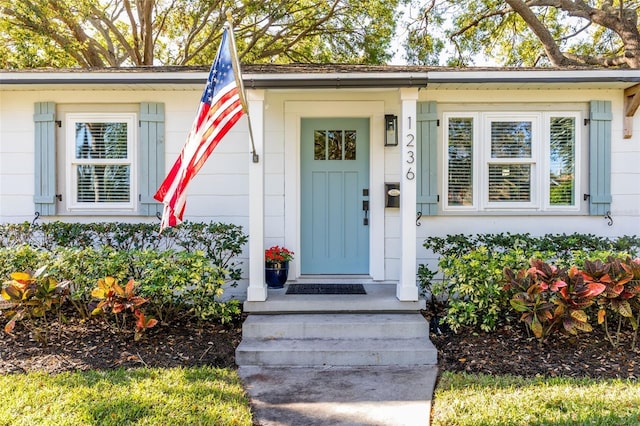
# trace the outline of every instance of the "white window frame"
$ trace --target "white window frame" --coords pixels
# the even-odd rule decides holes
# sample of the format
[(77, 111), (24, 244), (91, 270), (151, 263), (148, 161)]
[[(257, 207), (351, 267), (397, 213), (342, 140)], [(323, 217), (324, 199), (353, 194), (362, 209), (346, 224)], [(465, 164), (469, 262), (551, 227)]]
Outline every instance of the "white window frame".
[[(478, 182), (480, 182), (479, 169), (479, 164), (477, 164), (477, 156), (480, 151), (479, 140), (479, 113), (462, 112), (462, 113), (443, 113), (444, 157), (443, 165), (444, 197), (444, 205), (447, 211), (457, 212), (472, 211), (476, 211), (480, 199)], [(448, 190), (449, 170), (449, 152), (448, 148), (449, 144), (449, 120), (453, 118), (471, 118), (473, 123), (473, 133), (472, 151), (473, 157), (472, 184), (473, 186), (472, 205), (466, 206), (453, 205), (449, 206), (448, 201), (449, 194)]]
[(571, 206), (557, 206), (550, 203), (550, 153), (550, 143), (544, 143), (544, 149), (543, 160), (545, 161), (544, 168), (544, 175), (543, 184), (546, 191), (546, 195), (543, 200), (543, 210), (550, 211), (567, 212), (565, 211), (580, 212), (581, 195), (584, 191), (581, 186), (581, 183), (583, 178), (582, 171), (584, 167), (581, 160), (583, 155), (581, 142), (584, 135), (582, 134), (583, 126), (581, 125), (583, 118), (581, 113), (573, 111), (554, 111), (552, 112), (545, 112), (543, 121), (544, 131), (544, 135), (550, 135), (551, 119), (557, 117), (571, 117), (575, 119), (574, 162), (574, 183), (575, 187), (573, 205)]
[[(110, 112), (106, 113), (66, 113), (65, 149), (66, 153), (65, 166), (65, 172), (66, 202), (67, 211), (79, 213), (83, 212), (100, 213), (124, 213), (134, 212), (138, 209), (137, 202), (137, 148), (138, 144), (137, 121), (137, 114), (128, 112)], [(127, 158), (111, 160), (107, 159), (99, 161), (104, 164), (122, 164), (130, 166), (130, 190), (128, 202), (96, 203), (77, 203), (77, 165), (84, 163), (75, 158), (76, 139), (75, 130), (76, 123), (86, 123), (88, 122), (123, 122), (127, 124)]]
[[(482, 190), (480, 198), (483, 209), (488, 210), (528, 210), (535, 209), (539, 204), (540, 175), (538, 166), (540, 159), (540, 146), (543, 142), (540, 126), (541, 114), (524, 112), (494, 113), (494, 112), (482, 114), (479, 124), (483, 130), (482, 134), (484, 143), (481, 151), (482, 160), (480, 173)], [(530, 165), (530, 202), (493, 202), (489, 200), (489, 166), (499, 164)], [(531, 157), (491, 158), (491, 123), (496, 121), (511, 122), (531, 122), (532, 139), (531, 144)]]
[[(574, 109), (546, 111), (536, 110), (504, 110), (494, 109), (483, 111), (448, 110), (442, 113), (442, 177), (442, 212), (453, 214), (492, 212), (511, 213), (529, 213), (533, 212), (550, 213), (579, 213), (583, 212), (580, 196), (584, 191), (583, 168), (587, 166), (584, 162), (582, 148), (584, 136), (581, 123), (585, 112), (577, 105)], [(575, 149), (574, 153), (575, 171), (574, 181), (575, 187), (573, 205), (565, 206), (555, 206), (550, 204), (550, 120), (555, 117), (571, 117), (575, 119)], [(456, 118), (472, 118), (474, 123), (473, 134), (473, 204), (469, 206), (461, 206), (449, 205), (448, 171), (449, 121)], [(489, 165), (498, 163), (519, 164), (531, 164), (531, 202), (490, 202), (488, 198), (489, 176)], [(491, 121), (532, 121), (532, 144), (531, 159), (507, 158), (491, 158)]]

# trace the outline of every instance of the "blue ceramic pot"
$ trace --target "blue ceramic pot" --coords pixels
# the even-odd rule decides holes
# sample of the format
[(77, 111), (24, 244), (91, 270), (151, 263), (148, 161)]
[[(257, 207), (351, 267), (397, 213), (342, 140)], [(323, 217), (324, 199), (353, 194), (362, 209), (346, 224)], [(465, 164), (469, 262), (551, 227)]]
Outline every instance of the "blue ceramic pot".
[(269, 288), (283, 288), (288, 277), (289, 261), (275, 263), (265, 262), (265, 281)]

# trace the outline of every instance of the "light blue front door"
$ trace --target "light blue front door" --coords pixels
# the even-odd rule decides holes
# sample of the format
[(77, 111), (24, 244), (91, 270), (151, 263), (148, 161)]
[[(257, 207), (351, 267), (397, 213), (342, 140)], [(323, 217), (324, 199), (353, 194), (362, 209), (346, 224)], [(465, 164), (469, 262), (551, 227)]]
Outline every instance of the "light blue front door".
[(301, 274), (369, 274), (369, 236), (368, 211), (363, 210), (369, 199), (369, 119), (363, 118), (301, 119)]

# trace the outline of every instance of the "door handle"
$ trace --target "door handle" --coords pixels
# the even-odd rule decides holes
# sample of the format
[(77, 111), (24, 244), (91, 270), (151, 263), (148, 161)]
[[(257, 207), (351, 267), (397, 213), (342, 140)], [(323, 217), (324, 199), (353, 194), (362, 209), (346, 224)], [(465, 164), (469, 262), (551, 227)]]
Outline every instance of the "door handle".
[(362, 209), (365, 213), (365, 216), (363, 220), (363, 225), (367, 226), (368, 224), (368, 217), (369, 205), (369, 201), (367, 200), (363, 200), (362, 203)]

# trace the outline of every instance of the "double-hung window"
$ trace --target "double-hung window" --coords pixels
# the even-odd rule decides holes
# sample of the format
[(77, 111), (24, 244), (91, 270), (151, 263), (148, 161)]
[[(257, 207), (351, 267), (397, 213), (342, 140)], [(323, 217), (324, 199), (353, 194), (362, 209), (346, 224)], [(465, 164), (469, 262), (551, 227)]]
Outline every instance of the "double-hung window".
[(137, 194), (135, 169), (137, 140), (136, 135), (136, 113), (111, 113), (109, 114), (67, 114), (66, 153), (67, 160), (66, 175), (66, 192), (69, 198), (67, 205), (70, 211), (95, 210), (106, 210), (133, 211), (136, 207), (134, 194)]
[(164, 103), (144, 102), (137, 104), (56, 104), (52, 102), (37, 102), (34, 106), (35, 185), (34, 198), (35, 213), (45, 216), (68, 215), (121, 216), (155, 216), (162, 211), (162, 205), (152, 198), (164, 176), (165, 131)]
[(580, 210), (581, 174), (582, 161), (580, 149), (583, 136), (579, 125), (582, 113), (578, 111), (563, 111), (559, 112), (539, 111), (513, 112), (490, 111), (486, 112), (445, 112), (443, 116), (444, 162), (444, 199), (443, 210), (450, 212), (481, 211), (538, 211), (575, 212)]

